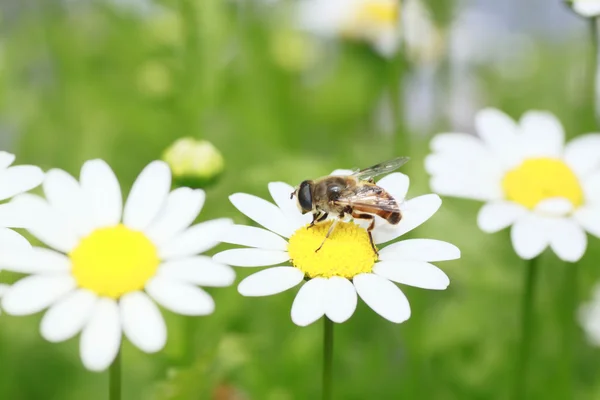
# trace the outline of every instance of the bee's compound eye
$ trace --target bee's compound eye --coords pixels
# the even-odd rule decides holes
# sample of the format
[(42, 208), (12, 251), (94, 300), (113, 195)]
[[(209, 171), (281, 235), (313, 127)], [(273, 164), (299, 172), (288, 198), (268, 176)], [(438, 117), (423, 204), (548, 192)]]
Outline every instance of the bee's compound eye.
[(310, 181), (305, 181), (300, 184), (297, 195), (299, 204), (302, 209), (303, 213), (306, 213), (312, 211), (312, 192), (311, 188), (312, 184)]

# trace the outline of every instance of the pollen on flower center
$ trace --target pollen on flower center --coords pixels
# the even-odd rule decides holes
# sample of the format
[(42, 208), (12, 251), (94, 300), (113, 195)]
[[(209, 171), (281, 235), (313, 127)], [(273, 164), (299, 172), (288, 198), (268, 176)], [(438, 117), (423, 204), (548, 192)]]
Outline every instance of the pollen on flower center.
[(582, 205), (584, 200), (583, 191), (578, 179), (572, 170), (562, 160), (547, 158), (535, 158), (526, 160), (519, 166), (508, 172), (503, 178), (502, 185), (507, 198), (532, 209), (541, 201), (549, 198), (558, 197), (566, 198), (576, 207)]
[(367, 230), (353, 223), (339, 222), (330, 236), (319, 251), (314, 252), (322, 243), (333, 221), (328, 221), (311, 227), (307, 226), (298, 229), (289, 240), (288, 251), (293, 265), (304, 272), (309, 278), (338, 276), (350, 279), (361, 273), (371, 272), (377, 257), (371, 246)]
[(69, 254), (72, 264), (72, 274), (80, 287), (91, 290), (100, 296), (105, 296), (117, 299), (124, 294), (142, 289), (150, 278), (155, 275), (160, 262), (155, 245), (141, 232), (130, 229), (121, 224), (116, 226), (98, 229), (82, 239), (78, 246)]

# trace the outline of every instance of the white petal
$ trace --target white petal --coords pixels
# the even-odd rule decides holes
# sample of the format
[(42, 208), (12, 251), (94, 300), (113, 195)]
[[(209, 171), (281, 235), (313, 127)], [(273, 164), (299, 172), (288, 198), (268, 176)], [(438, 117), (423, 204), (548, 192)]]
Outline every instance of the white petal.
[(31, 250), (31, 246), (27, 239), (18, 233), (10, 229), (4, 228), (0, 228), (0, 255), (0, 269), (4, 263), (3, 256), (8, 252), (14, 252), (23, 253)]
[(400, 323), (405, 321), (409, 318), (411, 313), (409, 303), (406, 297), (396, 285), (384, 278), (374, 274), (359, 274), (353, 278), (354, 285), (358, 294), (368, 306), (384, 318), (395, 323)]
[(159, 251), (161, 259), (179, 258), (192, 256), (208, 250), (219, 244), (224, 235), (233, 223), (233, 220), (222, 218), (201, 223), (193, 226), (169, 240), (165, 245), (160, 247)]
[(145, 232), (150, 239), (159, 246), (167, 242), (175, 236), (183, 231), (192, 224), (200, 212), (205, 202), (205, 192), (200, 189), (194, 190), (186, 187), (182, 187), (175, 190), (169, 194), (163, 208), (158, 215)]
[(214, 301), (211, 296), (201, 289), (197, 287), (160, 276), (156, 276), (147, 283), (146, 288), (147, 293), (157, 302), (162, 306), (175, 313), (191, 316), (199, 316), (211, 314), (214, 310), (215, 306)]
[(574, 221), (570, 219), (563, 218), (555, 220), (554, 228), (550, 233), (550, 245), (552, 249), (561, 260), (569, 262), (574, 262), (579, 261), (584, 254), (587, 246), (587, 237), (583, 229)]
[(400, 203), (405, 199), (409, 188), (410, 181), (408, 176), (402, 173), (397, 172), (388, 175), (383, 178), (377, 182), (377, 185), (385, 189), (388, 193), (392, 195), (397, 202)]
[(288, 243), (280, 236), (275, 234), (270, 231), (260, 228), (241, 225), (232, 225), (223, 236), (222, 241), (227, 243), (270, 250), (279, 250), (283, 251), (287, 250)]
[(92, 217), (96, 228), (108, 226), (113, 226), (119, 223), (121, 219), (122, 209), (122, 198), (120, 186), (116, 176), (108, 164), (102, 160), (92, 160), (86, 162), (82, 167), (80, 176), (81, 186), (89, 202), (89, 206), (92, 210)]
[(550, 244), (549, 235), (550, 221), (538, 216), (532, 214), (524, 217), (515, 222), (511, 230), (511, 237), (513, 246), (517, 254), (523, 259), (528, 260), (538, 256)]
[(41, 323), (41, 335), (47, 340), (51, 342), (61, 342), (70, 339), (80, 332), (89, 320), (99, 298), (93, 292), (83, 289), (78, 289), (69, 294), (51, 306), (44, 316)]
[(556, 216), (554, 217), (564, 216), (571, 213), (573, 210), (573, 205), (568, 199), (559, 197), (550, 198), (540, 201), (536, 206), (534, 211), (538, 214), (548, 216)]
[(0, 284), (0, 299), (2, 298), (5, 293), (9, 290), (10, 286), (6, 284)]
[(158, 214), (164, 205), (171, 188), (171, 172), (168, 165), (162, 161), (153, 161), (142, 171), (136, 180), (132, 188), (124, 208), (123, 219), (124, 224), (131, 228), (139, 230), (143, 230), (148, 227)]
[(304, 278), (304, 273), (295, 267), (285, 266), (266, 269), (251, 275), (244, 279), (238, 286), (239, 293), (245, 296), (268, 296), (280, 293), (298, 285)]
[(35, 247), (24, 251), (6, 251), (0, 259), (0, 268), (16, 272), (29, 274), (46, 273), (66, 273), (70, 271), (71, 267), (71, 261), (66, 255), (49, 249), (39, 247)]
[(524, 206), (510, 201), (497, 201), (495, 202), (487, 203), (479, 210), (477, 223), (480, 229), (485, 232), (490, 233), (495, 233), (511, 225), (520, 218), (525, 215), (528, 211)]
[(325, 314), (325, 303), (327, 284), (327, 279), (323, 278), (313, 278), (304, 284), (300, 289), (294, 300), (291, 311), (291, 317), (293, 322), (299, 326), (307, 326), (319, 319)]
[(440, 197), (435, 194), (428, 194), (409, 200), (401, 205), (402, 215), (402, 219), (399, 224), (395, 226), (388, 224), (380, 224), (373, 232), (373, 239), (376, 244), (384, 243), (394, 239), (406, 233), (419, 226), (430, 218), (438, 210), (442, 203)]
[(21, 193), (25, 192), (34, 188), (41, 184), (44, 178), (44, 174), (40, 168), (33, 166), (24, 165), (20, 166), (11, 167), (5, 170), (0, 170), (0, 201), (7, 199)]
[(118, 353), (120, 348), (122, 332), (121, 328), (119, 310), (117, 303), (113, 299), (102, 298), (97, 303), (93, 310), (89, 321), (82, 331), (80, 342), (80, 350), (82, 361), (85, 367), (92, 371), (102, 371), (106, 369), (111, 365)]
[(588, 134), (573, 139), (566, 145), (564, 155), (564, 160), (578, 176), (583, 177), (600, 167), (600, 160), (598, 156), (600, 153), (600, 134)]
[(65, 220), (65, 224), (69, 224), (74, 231), (83, 236), (88, 234), (94, 228), (94, 222), (89, 204), (84, 192), (75, 178), (70, 175), (66, 172), (59, 169), (54, 169), (47, 172), (43, 185), (46, 198), (49, 204), (61, 214)]
[(121, 321), (123, 331), (129, 340), (137, 347), (141, 350), (147, 353), (154, 353), (160, 350), (165, 346), (167, 338), (167, 330), (165, 322), (158, 308), (150, 298), (145, 294), (141, 292), (133, 292), (122, 297), (119, 302)]
[(72, 277), (66, 274), (58, 275), (35, 275), (24, 278), (13, 284), (2, 300), (2, 305), (6, 312), (13, 315), (27, 315), (36, 313), (43, 310), (49, 306), (76, 287), (76, 282)]
[(596, 1), (590, 0), (573, 0), (573, 10), (579, 14), (585, 17), (595, 17), (600, 15), (600, 3)]
[(271, 231), (285, 237), (290, 237), (298, 227), (275, 205), (267, 201), (255, 196), (243, 193), (236, 193), (229, 197), (233, 205), (241, 212), (254, 221)]
[(536, 111), (528, 111), (520, 120), (521, 137), (524, 155), (527, 157), (561, 157), (563, 152), (564, 140), (564, 131), (561, 123), (554, 115), (548, 112)]
[(357, 305), (357, 294), (353, 284), (347, 279), (340, 277), (332, 277), (327, 280), (325, 299), (324, 303), (325, 307), (325, 312), (328, 318), (334, 322), (338, 323), (342, 323), (348, 320), (353, 314)]
[(475, 118), (475, 124), (477, 132), (492, 152), (494, 152), (503, 162), (506, 167), (516, 166), (520, 160), (520, 156), (519, 152), (514, 150), (517, 148), (517, 138), (518, 126), (514, 120), (504, 113), (496, 109), (487, 108), (478, 112)]
[(14, 203), (5, 203), (0, 205), (0, 227), (17, 228), (26, 228), (27, 222), (32, 220), (31, 218), (23, 213)]
[(584, 192), (584, 197), (588, 203), (600, 203), (600, 170), (588, 174), (583, 181), (582, 188)]
[(256, 249), (234, 249), (221, 252), (212, 257), (214, 260), (221, 263), (241, 267), (254, 267), (274, 265), (284, 262), (289, 261), (289, 254), (284, 251)]
[(573, 215), (575, 220), (588, 232), (595, 236), (600, 238), (600, 204), (595, 206), (588, 206), (577, 209)]
[(427, 239), (410, 239), (394, 243), (386, 247), (379, 251), (379, 259), (383, 261), (404, 260), (410, 260), (434, 262), (439, 261), (454, 260), (460, 258), (461, 254), (459, 248), (449, 243), (437, 240)]
[(479, 174), (479, 170), (474, 170), (468, 174), (456, 173), (451, 173), (435, 176), (431, 178), (430, 183), (431, 190), (441, 195), (484, 201), (492, 201), (503, 198), (503, 194), (500, 181), (492, 177), (482, 176), (472, 176), (475, 174)]
[(307, 224), (313, 219), (310, 213), (308, 213), (303, 215), (299, 210), (296, 197), (292, 198), (291, 195), (295, 189), (287, 183), (281, 182), (271, 182), (268, 186), (271, 195), (276, 204), (289, 219), (298, 228)]
[[(430, 141), (430, 146), (433, 152), (453, 154), (453, 155), (459, 153), (458, 156), (466, 155), (470, 155), (477, 153), (485, 152), (486, 150), (481, 140), (473, 135), (462, 133), (442, 133), (437, 135)], [(431, 171), (428, 169), (428, 173), (433, 173), (438, 171)]]
[(12, 203), (15, 211), (24, 222), (30, 233), (48, 246), (66, 253), (70, 252), (79, 243), (77, 233), (65, 224), (59, 213), (48, 205), (46, 201), (38, 196), (27, 194), (22, 194), (14, 199)]
[(168, 261), (161, 265), (159, 270), (159, 274), (168, 278), (200, 286), (223, 287), (231, 285), (235, 279), (235, 273), (231, 267), (213, 261), (212, 258), (205, 256), (197, 256), (178, 260)]
[(383, 261), (376, 264), (373, 269), (373, 273), (395, 282), (425, 289), (438, 290), (445, 290), (448, 286), (450, 282), (449, 278), (445, 273), (435, 266), (426, 262), (418, 261)]
[(0, 151), (0, 170), (3, 170), (9, 167), (14, 161), (16, 157), (15, 155), (4, 151)]

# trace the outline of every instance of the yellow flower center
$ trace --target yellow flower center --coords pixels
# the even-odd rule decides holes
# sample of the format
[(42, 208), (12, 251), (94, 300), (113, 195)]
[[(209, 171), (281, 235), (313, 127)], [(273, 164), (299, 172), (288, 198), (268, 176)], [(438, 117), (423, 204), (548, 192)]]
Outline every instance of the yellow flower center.
[(397, 23), (399, 15), (399, 2), (395, 1), (369, 1), (362, 6), (360, 12), (360, 19), (379, 25), (394, 25)]
[(352, 20), (347, 23), (342, 29), (342, 35), (353, 36), (361, 35), (367, 30), (385, 27), (383, 28), (393, 27), (397, 25), (399, 21), (400, 9), (397, 1), (379, 1), (371, 0), (364, 2), (357, 10)]
[(117, 299), (124, 294), (142, 289), (150, 278), (155, 275), (160, 262), (155, 245), (141, 232), (132, 230), (121, 224), (116, 226), (98, 229), (83, 239), (75, 249), (69, 254), (72, 264), (72, 274), (80, 287), (91, 290), (100, 296), (104, 296)]
[(297, 230), (289, 240), (288, 251), (293, 265), (305, 273), (308, 278), (338, 276), (350, 279), (359, 274), (371, 272), (377, 257), (372, 248), (367, 231), (354, 223), (339, 222), (330, 236), (319, 251), (315, 252), (323, 242), (333, 221), (328, 221), (309, 228), (308, 225)]
[(539, 202), (546, 199), (558, 197), (567, 198), (575, 207), (582, 206), (584, 199), (583, 192), (577, 177), (574, 173), (563, 161), (550, 158), (536, 158), (526, 160), (519, 166), (508, 172), (503, 178), (502, 185), (507, 198), (513, 201), (521, 204), (530, 209), (534, 209)]

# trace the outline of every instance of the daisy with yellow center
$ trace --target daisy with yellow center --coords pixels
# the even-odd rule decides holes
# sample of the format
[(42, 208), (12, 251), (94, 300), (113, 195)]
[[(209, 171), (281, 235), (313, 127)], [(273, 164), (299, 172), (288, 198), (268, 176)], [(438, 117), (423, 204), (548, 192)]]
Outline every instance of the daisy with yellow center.
[(124, 206), (119, 184), (112, 170), (101, 159), (84, 163), (79, 181), (62, 170), (49, 170), (43, 185), (45, 198), (32, 195), (21, 195), (12, 202), (13, 211), (23, 219), (30, 233), (52, 249), (35, 247), (29, 252), (16, 250), (8, 252), (0, 260), (0, 267), (32, 275), (19, 281), (4, 293), (1, 304), (7, 313), (15, 315), (30, 315), (49, 308), (41, 322), (41, 335), (50, 342), (59, 342), (69, 339), (81, 332), (80, 350), (83, 363), (89, 370), (100, 371), (106, 369), (114, 360), (119, 350), (123, 333), (138, 348), (151, 354), (164, 348), (167, 338), (166, 324), (155, 302), (169, 310), (183, 315), (198, 316), (212, 313), (215, 305), (211, 297), (197, 286), (228, 286), (234, 281), (234, 273), (231, 268), (199, 254), (217, 245), (220, 237), (232, 223), (226, 219), (214, 220), (191, 226), (203, 206), (205, 195), (203, 191), (181, 188), (171, 191), (171, 173), (166, 163), (158, 161), (149, 164), (138, 177)]
[(342, 37), (359, 40), (363, 40), (373, 45), (382, 56), (393, 56), (399, 46), (401, 36), (400, 23), (400, 3), (396, 0), (308, 0), (299, 3), (299, 23), (302, 29), (320, 36), (331, 37)]
[[(389, 321), (400, 323), (410, 318), (410, 306), (404, 294), (393, 282), (429, 289), (442, 290), (448, 286), (449, 280), (445, 273), (429, 262), (457, 259), (461, 252), (451, 244), (435, 240), (423, 239), (404, 240), (387, 246), (380, 246), (425, 223), (441, 206), (441, 199), (432, 193), (403, 202), (409, 187), (408, 176), (394, 172), (377, 182), (401, 203), (403, 218), (399, 225), (393, 226), (379, 219), (373, 232), (373, 238), (379, 249), (379, 254), (373, 252), (365, 226), (357, 221), (347, 220), (339, 223), (319, 252), (314, 252), (323, 241), (332, 221), (326, 221), (310, 228), (311, 216), (301, 214), (290, 195), (294, 190), (293, 186), (280, 182), (269, 183), (269, 190), (276, 205), (252, 195), (240, 193), (231, 196), (230, 200), (238, 210), (265, 228), (237, 225), (229, 228), (222, 241), (247, 247), (224, 251), (214, 256), (214, 261), (240, 267), (274, 266), (249, 276), (239, 284), (238, 290), (244, 296), (265, 296), (279, 293), (305, 282), (299, 291), (292, 306), (291, 315), (293, 322), (301, 326), (309, 325), (325, 315), (334, 322), (341, 323), (351, 317), (355, 310), (359, 296), (376, 312)], [(348, 175), (352, 171), (338, 170), (333, 175)]]
[(578, 137), (565, 145), (563, 128), (559, 120), (549, 112), (531, 111), (526, 113), (518, 123), (497, 109), (484, 109), (477, 114), (475, 122), (479, 137), (461, 133), (438, 134), (431, 142), (433, 153), (426, 160), (426, 167), (431, 176), (431, 188), (439, 194), (486, 201), (478, 216), (478, 224), (483, 231), (492, 233), (512, 225), (511, 236), (515, 250), (522, 259), (533, 259), (549, 246), (564, 261), (576, 262), (583, 256), (587, 246), (586, 231), (600, 238), (600, 134), (590, 134)]

